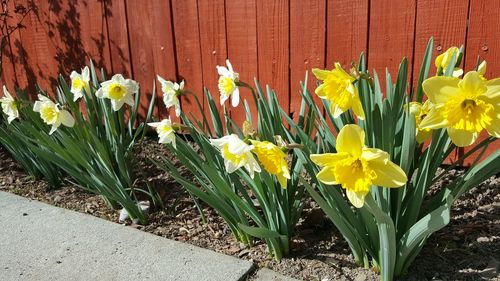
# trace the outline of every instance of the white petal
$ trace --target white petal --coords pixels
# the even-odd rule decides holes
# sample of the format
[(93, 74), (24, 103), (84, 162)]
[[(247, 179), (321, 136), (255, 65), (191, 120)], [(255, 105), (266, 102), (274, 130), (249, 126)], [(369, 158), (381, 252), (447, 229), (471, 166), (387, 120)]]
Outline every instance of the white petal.
[(123, 102), (129, 105), (130, 106), (134, 106), (135, 102), (135, 101), (133, 96), (129, 94), (128, 94), (123, 98)]
[(40, 108), (43, 103), (40, 101), (35, 101), (33, 109), (34, 112), (40, 112)]
[(73, 117), (69, 112), (65, 110), (61, 110), (59, 116), (60, 119), (62, 124), (68, 127), (73, 127), (75, 123), (75, 121)]
[(124, 102), (123, 98), (122, 100), (111, 100), (113, 110), (116, 111), (120, 110), (124, 103)]
[(98, 98), (102, 98), (106, 97), (104, 93), (105, 93), (103, 90), (103, 88), (99, 88), (96, 93), (96, 95)]
[(217, 70), (219, 75), (227, 77), (230, 77), (231, 73), (226, 67), (222, 66), (216, 66)]
[(232, 104), (233, 107), (237, 107), (239, 103), (240, 99), (240, 95), (239, 90), (237, 87), (233, 92), (231, 96), (232, 96), (231, 100)]
[(90, 80), (90, 72), (88, 66), (85, 66), (82, 71), (82, 80), (88, 83)]

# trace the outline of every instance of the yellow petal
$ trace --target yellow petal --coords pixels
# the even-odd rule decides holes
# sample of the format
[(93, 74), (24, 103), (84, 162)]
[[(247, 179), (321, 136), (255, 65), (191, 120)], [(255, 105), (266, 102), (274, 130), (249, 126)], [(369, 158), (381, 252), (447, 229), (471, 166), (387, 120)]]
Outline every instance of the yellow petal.
[(352, 204), (357, 208), (362, 208), (364, 204), (364, 198), (366, 197), (367, 193), (361, 192), (356, 192), (352, 190), (348, 189), (347, 188), (346, 193), (347, 197)]
[(364, 120), (365, 116), (364, 112), (359, 96), (357, 96), (353, 98), (352, 105), (352, 109), (354, 113), (358, 118), (359, 119)]
[(486, 82), (485, 83), (487, 87), (487, 89), (484, 95), (495, 103), (496, 103), (500, 102), (500, 78), (495, 78), (497, 79), (493, 79)]
[(330, 110), (333, 115), (334, 118), (337, 118), (344, 112), (341, 107), (334, 103), (330, 103)]
[(287, 178), (284, 176), (280, 174), (276, 176), (278, 177), (277, 178), (282, 188), (285, 189), (287, 188)]
[(385, 161), (381, 158), (382, 159), (376, 159), (369, 161), (369, 167), (376, 173), (377, 177), (373, 180), (373, 184), (384, 187), (399, 187), (405, 185), (407, 181), (407, 177), (404, 171), (396, 164), (389, 160)]
[(471, 71), (467, 73), (466, 73), (463, 79), (463, 80), (460, 81), (459, 86), (464, 92), (477, 95), (478, 94), (482, 94), (486, 92), (487, 88), (484, 82), (476, 71)]
[(325, 167), (316, 175), (317, 177), (317, 179), (326, 184), (333, 185), (334, 185), (338, 184), (335, 178), (333, 169), (329, 167)]
[(349, 156), (347, 154), (339, 153), (327, 153), (323, 154), (314, 154), (310, 155), (310, 159), (317, 165), (321, 166), (322, 167), (327, 166), (331, 166), (337, 161), (344, 159)]
[(332, 75), (331, 71), (327, 70), (322, 70), (317, 68), (313, 68), (312, 71), (315, 76), (318, 80), (325, 80), (329, 77), (328, 76)]
[(493, 118), (492, 123), (488, 126), (485, 128), (491, 136), (498, 138), (500, 138), (500, 114), (497, 114), (496, 118)]
[(477, 70), (480, 75), (483, 76), (486, 74), (487, 64), (488, 63), (484, 60), (483, 60), (480, 65), (479, 65)]
[(440, 113), (438, 109), (434, 108), (433, 108), (421, 122), (420, 125), (420, 129), (435, 129), (442, 128), (448, 125), (448, 121), (445, 119), (443, 117)]
[(386, 162), (389, 161), (390, 161), (390, 157), (388, 153), (382, 150), (375, 148), (364, 148), (362, 154), (362, 158), (366, 160), (367, 161), (373, 161), (373, 160)]
[(431, 102), (435, 104), (443, 104), (447, 102), (449, 98), (460, 94), (460, 90), (458, 86), (460, 79), (452, 77), (435, 76), (427, 79), (422, 84), (424, 91), (428, 97)]
[(360, 156), (362, 152), (364, 145), (365, 134), (362, 128), (354, 124), (346, 125), (340, 130), (337, 139), (336, 146), (337, 152), (341, 153), (343, 152), (347, 153), (356, 158)]
[(418, 130), (417, 128), (416, 140), (418, 143), (422, 143), (426, 141), (431, 135), (432, 134), (432, 130), (425, 129), (423, 130)]
[(463, 147), (468, 146), (474, 143), (478, 136), (478, 133), (473, 133), (463, 130), (458, 130), (451, 127), (447, 129), (448, 134), (450, 138), (455, 145), (459, 147)]
[(326, 99), (327, 97), (325, 92), (324, 91), (325, 84), (322, 84), (318, 86), (315, 90), (315, 94), (319, 96), (321, 98)]

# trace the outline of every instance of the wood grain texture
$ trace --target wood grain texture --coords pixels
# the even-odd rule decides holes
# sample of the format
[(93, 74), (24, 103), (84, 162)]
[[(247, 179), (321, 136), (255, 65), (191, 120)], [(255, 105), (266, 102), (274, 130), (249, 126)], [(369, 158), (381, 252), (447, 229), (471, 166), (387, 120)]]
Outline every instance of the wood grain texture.
[[(499, 16), (500, 4), (500, 0), (475, 0), (470, 2), (469, 23), (469, 27), (467, 35), (467, 46), (465, 60), (465, 71), (475, 70), (478, 55), (481, 60), (486, 60), (488, 64), (485, 76), (488, 80), (500, 77), (500, 20)], [(490, 145), (483, 158), (487, 156), (492, 152), (500, 149), (500, 141), (497, 140)], [(464, 164), (470, 164), (479, 154), (475, 153), (466, 160)], [(481, 141), (488, 137), (487, 131), (483, 131), (477, 142)]]
[(368, 35), (369, 7), (369, 0), (338, 0), (336, 1), (327, 1), (327, 24), (326, 31), (327, 35), (326, 50), (326, 68), (332, 69), (335, 62), (340, 62), (344, 67), (348, 67), (352, 61), (357, 62), (361, 53), (366, 51)]
[[(222, 113), (220, 103), (218, 103), (219, 92), (217, 86), (219, 77), (216, 68), (217, 65), (226, 65), (225, 61), (227, 57), (227, 53), (225, 11), (225, 5), (223, 0), (207, 0), (198, 2), (199, 25), (200, 31), (201, 57), (202, 59), (203, 84), (211, 93), (218, 105), (219, 111)], [(210, 117), (210, 113), (207, 106), (205, 114)]]
[[(161, 84), (156, 79), (157, 73), (165, 79), (176, 80), (176, 66), (174, 52), (173, 32), (171, 24), (170, 11), (170, 5), (168, 1), (155, 0), (146, 2), (140, 1), (127, 1), (127, 11), (134, 11), (131, 13), (127, 13), (128, 27), (130, 46), (131, 61), (133, 77), (140, 84), (141, 94), (140, 113), (145, 114), (148, 109), (152, 95), (153, 83), (156, 83), (158, 97), (155, 105), (154, 116), (162, 118), (168, 115), (162, 100)], [(150, 16), (144, 17), (145, 13)]]
[[(254, 78), (258, 77), (257, 33), (257, 9), (255, 0), (245, 0), (243, 1), (226, 1), (225, 5), (227, 44), (227, 55), (233, 66), (239, 74), (240, 80), (254, 86)], [(240, 88), (240, 95), (241, 101), (247, 100), (250, 106), (253, 116), (253, 122), (255, 125), (257, 114), (255, 104), (249, 89), (244, 88)], [(234, 108), (229, 106), (232, 119), (240, 126), (246, 118), (244, 108), (241, 106)], [(220, 101), (218, 91), (213, 93), (216, 101)]]
[[(8, 36), (2, 36), (2, 43), (1, 64), (2, 70), (0, 82), (0, 87), (6, 86), (11, 94), (14, 94), (14, 86), (19, 84), (18, 81), (18, 76), (15, 69), (15, 59), (11, 47), (11, 41), (15, 40), (15, 35), (19, 33), (16, 31), (16, 34), (11, 34)], [(13, 14), (14, 4), (10, 2), (0, 4), (0, 10), (3, 14), (12, 15), (6, 18), (7, 25), (11, 25), (15, 24), (17, 16), (16, 18)], [(3, 91), (0, 91), (0, 96), (4, 95)], [(3, 33), (7, 31), (2, 30)]]
[[(290, 67), (291, 72), (290, 79), (290, 113), (297, 119), (300, 108), (302, 88), (299, 81), (304, 81), (306, 72), (308, 72), (308, 89), (313, 93), (316, 86), (316, 80), (311, 71), (312, 68), (316, 68), (325, 69), (325, 51), (326, 29), (326, 0), (315, 0), (313, 1), (292, 1), (290, 4)], [(320, 104), (320, 99), (314, 94), (316, 102)]]
[(124, 0), (104, 0), (104, 5), (106, 16), (106, 20), (108, 31), (108, 36), (111, 58), (112, 73), (120, 73), (127, 77), (132, 76), (132, 68), (131, 64), (129, 43), (127, 21), (127, 14), (126, 5)]
[[(465, 43), (466, 35), (468, 7), (468, 0), (445, 0), (437, 1), (427, 0), (417, 1), (416, 29), (415, 34), (414, 54), (413, 77), (413, 86), (417, 82), (423, 58), (430, 37), (434, 37), (434, 46), (431, 69), (428, 74), (433, 76), (436, 72), (434, 64), (434, 60), (436, 56), (447, 50), (450, 46), (455, 46), (459, 47)], [(436, 24), (438, 22), (441, 24)]]
[(259, 82), (264, 87), (267, 85), (274, 89), (282, 107), (287, 111), (289, 108), (290, 95), (289, 88), (290, 83), (289, 54), (289, 1), (283, 0), (271, 1), (261, 0), (257, 0), (257, 34), (258, 56)]
[(413, 55), (414, 37), (415, 7), (415, 1), (396, 1), (382, 0), (380, 1), (371, 1), (370, 12), (369, 39), (368, 68), (370, 70), (375, 69), (379, 75), (384, 92), (385, 90), (385, 68), (387, 67), (392, 76), (394, 81), (402, 58), (406, 57), (411, 64)]
[[(203, 87), (203, 73), (201, 53), (200, 35), (199, 28), (197, 0), (187, 0), (185, 1), (172, 1), (173, 20), (173, 24), (175, 35), (176, 50), (177, 58), (177, 67), (179, 75), (179, 79), (184, 79), (186, 84), (186, 88), (192, 91), (198, 98), (202, 106), (204, 102)], [(195, 118), (202, 119), (202, 113), (199, 109), (194, 98), (190, 94), (182, 97), (181, 101), (182, 109), (189, 117), (192, 113)]]

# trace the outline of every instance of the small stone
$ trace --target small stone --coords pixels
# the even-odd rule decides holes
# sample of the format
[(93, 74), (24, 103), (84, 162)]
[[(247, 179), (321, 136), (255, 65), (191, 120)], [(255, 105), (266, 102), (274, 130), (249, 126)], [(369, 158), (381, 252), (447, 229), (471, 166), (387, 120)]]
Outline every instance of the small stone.
[(490, 241), (491, 240), (487, 237), (478, 237), (477, 240), (478, 243), (485, 243)]
[(53, 200), (55, 203), (59, 203), (62, 199), (62, 197), (58, 195), (56, 196), (55, 196)]

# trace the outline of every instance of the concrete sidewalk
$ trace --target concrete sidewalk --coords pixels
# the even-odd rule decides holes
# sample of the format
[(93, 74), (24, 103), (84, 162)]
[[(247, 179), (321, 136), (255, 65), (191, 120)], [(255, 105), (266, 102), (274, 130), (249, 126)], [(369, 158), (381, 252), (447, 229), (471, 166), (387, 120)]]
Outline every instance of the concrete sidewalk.
[[(49, 205), (0, 191), (0, 280), (182, 280), (245, 280), (248, 273), (252, 271), (253, 265), (249, 262), (186, 244), (160, 237), (128, 227), (87, 215)], [(271, 278), (267, 275), (262, 280), (293, 280), (276, 274)], [(259, 280), (259, 273), (255, 279)]]

